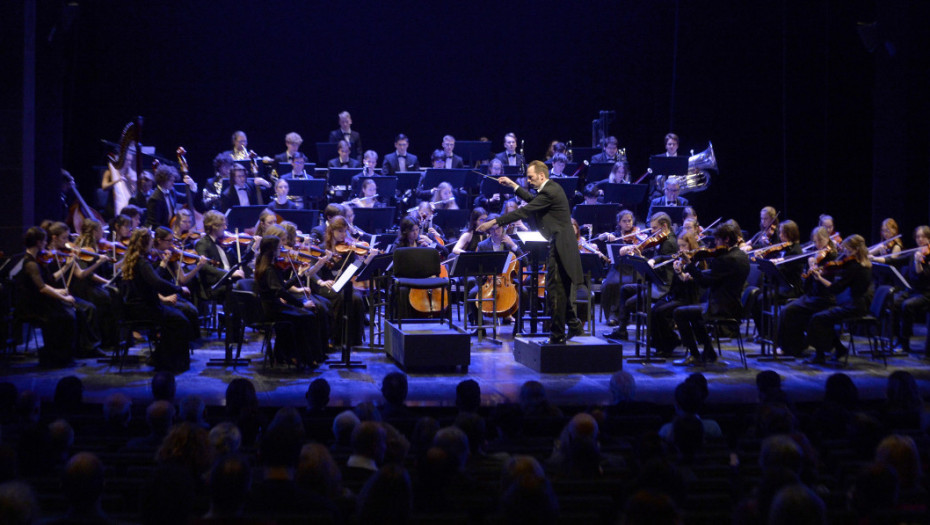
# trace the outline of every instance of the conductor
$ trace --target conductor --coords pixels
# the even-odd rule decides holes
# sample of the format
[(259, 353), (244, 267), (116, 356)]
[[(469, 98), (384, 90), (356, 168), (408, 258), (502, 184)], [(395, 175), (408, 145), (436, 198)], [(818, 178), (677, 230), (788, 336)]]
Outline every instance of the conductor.
[[(528, 165), (526, 173), (527, 182), (538, 191), (535, 196), (510, 179), (502, 176), (497, 179), (502, 185), (511, 187), (520, 198), (527, 202), (525, 206), (479, 225), (477, 231), (485, 231), (496, 225), (502, 226), (534, 216), (540, 232), (549, 242), (546, 279), (546, 294), (551, 317), (549, 344), (564, 344), (566, 340), (583, 334), (583, 326), (577, 315), (574, 302), (575, 292), (573, 287), (583, 282), (581, 259), (571, 220), (570, 204), (561, 186), (549, 182), (549, 170), (542, 161), (533, 161)], [(566, 320), (569, 327), (567, 337), (565, 330)]]

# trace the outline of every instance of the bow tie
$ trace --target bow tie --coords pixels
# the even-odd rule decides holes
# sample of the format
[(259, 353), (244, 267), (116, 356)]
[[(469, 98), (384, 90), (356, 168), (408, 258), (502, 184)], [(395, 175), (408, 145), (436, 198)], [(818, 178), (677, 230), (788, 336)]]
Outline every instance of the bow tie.
[(444, 158), (449, 159), (450, 159), (450, 160), (454, 158), (452, 156), (448, 156)]
[(506, 156), (510, 157), (514, 157), (517, 155), (514, 153), (510, 153)]
[(405, 155), (397, 155), (398, 158), (401, 158), (406, 159), (407, 156)]

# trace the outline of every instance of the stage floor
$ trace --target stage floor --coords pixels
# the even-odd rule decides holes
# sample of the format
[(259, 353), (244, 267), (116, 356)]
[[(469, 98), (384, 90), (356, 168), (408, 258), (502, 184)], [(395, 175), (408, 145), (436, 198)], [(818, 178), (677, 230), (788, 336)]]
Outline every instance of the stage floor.
[[(888, 360), (887, 368), (878, 360), (869, 360), (866, 340), (858, 337), (856, 347), (862, 354), (850, 357), (848, 366), (808, 366), (799, 360), (775, 362), (748, 359), (748, 371), (741, 366), (734, 341), (724, 340), (724, 356), (714, 365), (682, 368), (671, 363), (633, 364), (626, 360), (634, 357), (634, 343), (623, 341), (624, 368), (636, 378), (638, 399), (671, 404), (674, 389), (689, 373), (700, 371), (706, 375), (710, 386), (709, 402), (734, 403), (756, 401), (755, 376), (761, 370), (774, 370), (782, 376), (784, 388), (794, 402), (821, 400), (824, 383), (829, 374), (839, 371), (849, 374), (858, 386), (861, 399), (883, 399), (887, 376), (896, 370), (906, 370), (914, 374), (925, 397), (930, 395), (930, 362), (923, 360), (924, 327), (915, 327), (919, 332), (912, 340), (917, 352), (909, 355), (898, 354)], [(271, 406), (302, 406), (308, 383), (319, 376), (327, 379), (332, 387), (331, 406), (352, 406), (365, 401), (381, 402), (380, 387), (382, 377), (391, 372), (401, 370), (383, 351), (356, 351), (352, 356), (366, 366), (358, 369), (340, 369), (322, 365), (317, 370), (300, 372), (280, 366), (273, 368), (264, 366), (259, 334), (249, 332), (241, 356), (252, 359), (251, 365), (234, 368), (206, 366), (209, 358), (223, 358), (223, 342), (213, 337), (193, 355), (190, 370), (177, 376), (178, 397), (193, 394), (201, 395), (208, 404), (222, 405), (226, 388), (233, 378), (246, 377), (255, 384), (261, 404)], [(611, 372), (576, 374), (539, 374), (514, 360), (511, 327), (504, 326), (500, 344), (472, 338), (471, 363), (466, 373), (410, 373), (408, 403), (415, 406), (450, 406), (454, 404), (455, 387), (462, 380), (472, 378), (480, 383), (484, 405), (517, 400), (520, 386), (529, 379), (544, 383), (552, 401), (561, 405), (598, 405), (608, 402), (608, 383)], [(1, 379), (12, 382), (21, 390), (30, 388), (49, 400), (59, 378), (71, 375), (81, 378), (85, 386), (85, 402), (100, 402), (112, 392), (122, 391), (141, 404), (150, 400), (149, 383), (154, 370), (143, 363), (127, 364), (123, 369), (89, 359), (78, 360), (78, 366), (53, 370), (39, 369), (33, 344), (28, 355), (3, 356)], [(143, 343), (132, 347), (132, 354), (147, 354), (149, 348)], [(611, 329), (598, 322), (595, 334), (601, 337)], [(747, 354), (759, 353), (758, 345), (746, 343)], [(675, 357), (684, 357), (680, 346)]]

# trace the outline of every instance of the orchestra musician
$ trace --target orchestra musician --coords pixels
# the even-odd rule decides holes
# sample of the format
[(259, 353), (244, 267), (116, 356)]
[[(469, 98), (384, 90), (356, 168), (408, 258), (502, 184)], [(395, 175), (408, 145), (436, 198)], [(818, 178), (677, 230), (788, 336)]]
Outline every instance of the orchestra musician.
[(565, 177), (571, 175), (564, 172), (568, 159), (566, 155), (562, 153), (555, 153), (551, 159), (551, 167), (550, 177)]
[(548, 149), (545, 156), (545, 160), (548, 166), (552, 166), (552, 159), (556, 153), (560, 153), (567, 154), (568, 149), (565, 143), (558, 140), (552, 140)]
[[(327, 224), (324, 240), (321, 247), (326, 250), (339, 255), (339, 260), (334, 255), (333, 266), (323, 266), (317, 275), (314, 291), (327, 299), (332, 303), (333, 327), (333, 343), (338, 346), (344, 344), (351, 346), (359, 345), (362, 341), (363, 323), (365, 312), (364, 299), (358, 290), (352, 289), (350, 304), (345, 304), (344, 292), (334, 292), (333, 286), (341, 271), (355, 255), (353, 250), (342, 254), (340, 246), (351, 246), (348, 234), (348, 224), (345, 218), (341, 216), (336, 216)], [(348, 327), (343, 319), (345, 308), (347, 309)], [(377, 251), (371, 250), (368, 257), (373, 256)], [(343, 335), (348, 333), (348, 341)]]
[(879, 256), (892, 255), (900, 252), (903, 248), (903, 243), (899, 236), (899, 228), (897, 222), (892, 218), (887, 218), (882, 221), (880, 232), (881, 242), (870, 251), (870, 257)]
[[(802, 254), (803, 250), (800, 243), (800, 233), (797, 224), (791, 220), (785, 220), (779, 224), (778, 229), (780, 244), (787, 244), (787, 246), (770, 255), (765, 257), (778, 264), (777, 268), (786, 282), (777, 288), (769, 291), (768, 305), (784, 305), (788, 300), (800, 297), (803, 287), (802, 273), (808, 265), (806, 258), (798, 258), (788, 262), (780, 263), (784, 260)], [(755, 301), (751, 312), (755, 325), (760, 332), (757, 338), (766, 338), (770, 336), (761, 332), (763, 325), (762, 321), (763, 299)], [(758, 253), (752, 257), (759, 257)]]
[(498, 154), (493, 158), (500, 160), (503, 166), (521, 166), (525, 165), (525, 160), (523, 156), (516, 151), (517, 145), (517, 136), (511, 132), (504, 135), (504, 151)]
[(144, 170), (138, 178), (137, 190), (133, 196), (129, 199), (129, 204), (122, 209), (121, 213), (125, 213), (131, 207), (136, 207), (144, 211), (148, 199), (151, 195), (155, 187), (154, 176), (150, 171)]
[(621, 160), (619, 153), (619, 144), (617, 138), (613, 136), (606, 137), (602, 143), (603, 151), (593, 156), (590, 160), (591, 163), (616, 163)]
[(223, 192), (223, 182), (230, 180), (230, 173), (233, 163), (231, 157), (225, 153), (219, 153), (213, 160), (214, 171), (214, 176), (207, 179), (206, 184), (202, 198), (204, 206), (208, 208), (214, 208), (218, 206)]
[(363, 231), (354, 225), (354, 221), (355, 215), (353, 207), (350, 203), (343, 203), (342, 208), (344, 212), (343, 217), (347, 223), (347, 237), (350, 244), (354, 244), (360, 242), (370, 243), (373, 239), (372, 235)]
[(202, 232), (193, 232), (192, 230), (194, 221), (192, 212), (185, 208), (179, 208), (176, 212), (174, 217), (171, 222), (174, 236), (184, 249), (192, 248), (195, 241), (200, 238)]
[[(495, 252), (508, 251), (518, 257), (524, 253), (520, 248), (505, 232), (504, 228), (499, 225), (496, 225), (487, 230), (487, 238), (478, 243), (475, 251), (480, 252)], [(481, 292), (481, 284), (476, 280), (470, 283), (470, 290), (468, 295), (469, 301), (467, 301), (469, 320), (473, 324), (477, 324), (478, 304), (474, 301)], [(487, 218), (488, 222), (496, 219), (500, 216), (496, 214), (490, 214)], [(525, 294), (526, 289), (523, 289), (521, 295)]]
[(231, 139), (233, 148), (222, 153), (228, 155), (230, 159), (235, 161), (242, 160), (249, 160), (250, 156), (248, 148), (248, 140), (244, 131), (238, 130), (233, 133)]
[(778, 224), (777, 213), (774, 207), (766, 206), (760, 212), (760, 230), (744, 245), (746, 251), (762, 248), (778, 243)]
[(171, 230), (163, 227), (156, 227), (154, 237), (154, 249), (158, 256), (156, 272), (161, 279), (171, 282), (180, 287), (181, 295), (177, 294), (166, 297), (160, 297), (161, 302), (178, 310), (187, 318), (190, 330), (188, 338), (192, 341), (200, 339), (199, 312), (196, 306), (187, 299), (191, 294), (187, 284), (193, 280), (207, 261), (203, 256), (199, 256), (188, 272), (184, 267), (181, 260), (172, 256), (178, 251), (175, 245), (176, 238)]
[(441, 182), (432, 192), (431, 205), (434, 210), (444, 209), (447, 210), (455, 210), (460, 209), (455, 199), (454, 191), (452, 185), (447, 182)]
[[(601, 290), (601, 299), (602, 309), (606, 309), (607, 326), (618, 326), (620, 322), (620, 293), (622, 284), (632, 284), (634, 272), (627, 266), (611, 265), (607, 275), (602, 283)], [(621, 210), (617, 216), (617, 227), (614, 232), (603, 234), (604, 239), (609, 243), (620, 242), (627, 244), (632, 244), (639, 241), (634, 237), (630, 237), (637, 231), (633, 212), (629, 210)]]
[(289, 185), (286, 177), (281, 177), (275, 185), (275, 196), (269, 206), (274, 210), (289, 209), (298, 209), (297, 204), (289, 198)]
[[(668, 293), (655, 302), (650, 312), (652, 317), (649, 324), (652, 335), (651, 339), (656, 349), (656, 356), (667, 358), (671, 356), (675, 348), (681, 344), (681, 340), (674, 330), (674, 313), (677, 308), (685, 306), (695, 305), (699, 303), (702, 290), (690, 273), (684, 272), (684, 265), (678, 257), (672, 262), (673, 268), (673, 276), (670, 283)], [(694, 233), (682, 233), (677, 239), (679, 253), (696, 251), (700, 246), (697, 237)], [(704, 264), (701, 269), (707, 269)]]
[[(671, 234), (671, 220), (667, 213), (659, 212), (652, 217), (650, 224), (652, 235), (664, 235), (665, 239), (660, 244), (640, 254), (636, 244), (624, 246), (619, 251), (619, 255), (639, 255), (647, 259), (651, 266), (665, 261), (677, 253), (677, 243)], [(626, 326), (629, 322), (630, 315), (636, 308), (641, 295), (649, 292), (651, 299), (659, 299), (653, 292), (653, 286), (634, 283), (622, 285), (620, 289), (619, 300), (609, 306), (610, 311), (617, 311), (617, 328), (608, 336), (617, 339), (627, 339), (628, 335)], [(670, 283), (672, 276), (672, 268), (667, 264), (655, 270), (665, 283)], [(656, 288), (656, 292), (662, 295), (668, 291)]]
[(281, 242), (280, 237), (273, 235), (266, 235), (261, 241), (255, 271), (255, 285), (261, 301), (265, 318), (274, 321), (278, 339), (274, 352), (276, 361), (283, 362), (297, 366), (315, 366), (325, 360), (325, 347), (319, 348), (317, 316), (314, 312), (316, 304), (308, 295), (301, 300), (295, 297), (289, 290), (298, 282), (300, 276), (296, 274), (286, 283), (281, 270), (276, 263), (281, 254), (280, 250)]
[[(475, 199), (474, 206), (483, 208), (493, 213), (501, 213), (503, 201), (513, 195), (506, 190), (502, 190), (494, 193), (490, 198), (480, 193)], [(503, 162), (497, 158), (493, 158), (488, 165), (488, 175), (492, 177), (500, 177), (503, 173)]]
[(314, 178), (313, 175), (307, 173), (305, 169), (307, 158), (302, 152), (295, 152), (290, 161), (292, 168), (291, 172), (282, 176), (281, 179), (288, 180), (309, 180)]
[(113, 215), (121, 213), (123, 209), (137, 193), (138, 176), (135, 170), (135, 163), (136, 145), (133, 141), (127, 148), (124, 162), (121, 169), (117, 169), (112, 162), (108, 162), (108, 170), (104, 172), (101, 184), (101, 189), (110, 191), (113, 205)]
[[(89, 302), (94, 305), (96, 312), (96, 318), (100, 336), (101, 350), (105, 353), (114, 350), (118, 345), (117, 311), (115, 311), (113, 297), (105, 286), (109, 282), (101, 276), (105, 268), (113, 268), (106, 263), (108, 258), (104, 255), (88, 260), (84, 257), (73, 257), (77, 267), (69, 286), (70, 292), (76, 297)], [(104, 236), (102, 224), (94, 219), (86, 219), (82, 222), (80, 234), (74, 244), (75, 249), (97, 253)]]
[(583, 334), (584, 328), (576, 312), (574, 286), (583, 283), (582, 268), (577, 243), (572, 231), (570, 203), (559, 184), (550, 183), (548, 169), (542, 161), (532, 161), (526, 169), (527, 183), (538, 191), (535, 196), (507, 177), (498, 178), (499, 182), (512, 188), (528, 204), (514, 211), (478, 225), (476, 231), (486, 231), (496, 225), (504, 226), (514, 221), (535, 216), (540, 233), (549, 240), (549, 253), (546, 265), (546, 293), (550, 317), (551, 315), (549, 344), (564, 344), (568, 339)]
[(46, 247), (47, 232), (40, 227), (34, 226), (28, 229), (24, 235), (25, 252), (23, 256), (21, 271), (15, 276), (16, 296), (16, 311), (18, 315), (25, 313), (37, 320), (43, 331), (44, 345), (38, 349), (40, 367), (64, 367), (72, 364), (80, 330), (74, 306), (75, 299), (64, 287), (53, 286), (57, 282), (51, 277), (49, 265), (39, 263), (40, 254)]
[[(714, 235), (717, 250), (721, 250), (722, 254), (710, 259), (708, 270), (701, 270), (686, 253), (681, 257), (686, 264), (682, 270), (687, 272), (699, 286), (707, 288), (707, 305), (683, 306), (675, 309), (673, 315), (682, 343), (690, 351), (687, 357), (674, 363), (681, 365), (693, 365), (701, 362), (712, 363), (718, 359), (704, 322), (707, 317), (739, 318), (741, 313), (741, 294), (750, 270), (750, 264), (747, 254), (739, 249), (740, 227), (734, 220), (728, 220), (715, 228)], [(703, 354), (698, 353), (698, 342), (703, 345)]]
[[(49, 282), (59, 285), (71, 295), (81, 341), (77, 349), (79, 357), (106, 357), (98, 348), (101, 344), (100, 325), (100, 316), (95, 303), (90, 301), (91, 295), (90, 286), (93, 282), (94, 271), (104, 262), (103, 258), (98, 257), (88, 265), (81, 265), (76, 253), (78, 249), (70, 244), (70, 229), (64, 222), (53, 222), (47, 226), (47, 247), (53, 255), (49, 267), (51, 273)], [(107, 324), (113, 322), (114, 311), (106, 304)], [(86, 219), (82, 224), (92, 221), (96, 223), (94, 219)], [(112, 340), (108, 338), (108, 344), (112, 346)], [(74, 292), (80, 292), (79, 296)]]
[(285, 141), (286, 151), (278, 154), (274, 156), (274, 160), (275, 164), (282, 163), (289, 163), (299, 151), (298, 151), (303, 141), (302, 137), (297, 132), (291, 132), (285, 135)]
[[(802, 285), (803, 295), (791, 302), (781, 311), (778, 327), (777, 344), (785, 354), (799, 356), (807, 348), (808, 344), (805, 333), (812, 316), (819, 312), (828, 310), (835, 305), (835, 296), (820, 279), (811, 275), (805, 278)], [(817, 251), (816, 255), (808, 258), (808, 268), (834, 261), (837, 256), (837, 250), (826, 228), (819, 226), (812, 230), (811, 239)]]
[(437, 149), (432, 152), (430, 157), (431, 167), (435, 169), (445, 169), (445, 157), (444, 153), (441, 149)]
[(266, 188), (270, 188), (271, 184), (263, 178), (255, 176), (254, 181), (248, 181), (246, 170), (241, 164), (233, 163), (230, 170), (231, 183), (227, 189), (222, 193), (220, 208), (223, 212), (234, 206), (239, 205), (246, 206), (255, 204), (259, 204), (259, 187)]
[(345, 140), (339, 140), (337, 144), (337, 157), (329, 160), (327, 164), (328, 168), (356, 168), (361, 166), (361, 162), (351, 157), (351, 145)]
[(185, 315), (173, 306), (182, 290), (180, 286), (159, 277), (149, 259), (153, 243), (151, 232), (147, 229), (138, 229), (133, 232), (128, 245), (123, 268), (123, 277), (120, 283), (120, 289), (123, 299), (124, 316), (128, 319), (149, 319), (157, 321), (161, 329), (161, 335), (156, 343), (153, 358), (156, 370), (164, 370), (176, 373), (188, 370), (190, 363), (190, 337), (195, 329)]
[(472, 208), (467, 228), (462, 232), (451, 252), (456, 255), (466, 252), (473, 252), (477, 250), (477, 246), (485, 237), (484, 230), (479, 229), (479, 226), (487, 220), (488, 214), (483, 208), (479, 207)]
[(665, 183), (664, 190), (664, 195), (655, 198), (650, 202), (650, 206), (648, 214), (651, 219), (653, 210), (656, 206), (688, 206), (688, 199), (679, 196), (680, 190), (680, 181), (678, 177), (673, 176), (668, 178)]
[(394, 141), (395, 151), (386, 155), (382, 165), (382, 175), (392, 175), (397, 172), (418, 171), (420, 167), (417, 157), (413, 154), (407, 152), (409, 145), (409, 139), (405, 134), (401, 133), (396, 136)]
[(362, 179), (360, 186), (360, 195), (356, 198), (350, 201), (351, 206), (359, 208), (374, 208), (383, 207), (383, 204), (378, 200), (377, 185), (372, 179)]
[(667, 133), (664, 138), (665, 147), (665, 151), (662, 155), (669, 157), (678, 157), (679, 137), (674, 133)]
[(343, 111), (338, 114), (339, 128), (330, 132), (329, 137), (329, 142), (336, 143), (340, 141), (344, 141), (348, 142), (352, 150), (358, 155), (362, 150), (360, 135), (358, 132), (351, 129), (352, 121), (351, 114), (347, 111)]
[[(513, 235), (518, 232), (530, 231), (530, 228), (521, 219), (508, 224), (505, 228), (505, 233), (509, 235)], [(511, 198), (504, 201), (501, 215), (502, 214), (511, 213), (520, 207), (516, 198)]]
[(449, 169), (460, 169), (464, 168), (464, 162), (462, 157), (454, 154), (455, 138), (450, 135), (445, 135), (442, 141), (443, 163), (442, 168)]
[[(927, 255), (930, 249), (930, 226), (922, 225), (915, 228), (913, 235), (919, 249), (910, 257), (901, 256), (905, 263), (901, 268), (901, 272), (912, 288), (908, 290), (902, 290), (897, 292), (894, 297), (894, 306), (896, 335), (904, 352), (910, 352), (910, 338), (913, 333), (913, 324), (916, 320), (921, 319), (930, 307), (930, 263), (927, 259)], [(930, 345), (925, 350), (925, 358), (930, 358)], [(890, 256), (885, 256), (882, 260), (890, 259)]]
[(326, 230), (332, 219), (338, 216), (345, 216), (347, 206), (337, 203), (331, 203), (326, 206), (323, 211), (323, 223), (316, 226), (312, 229), (309, 235), (310, 244), (320, 245), (323, 243), (325, 236)]
[[(156, 188), (152, 193), (147, 202), (146, 225), (149, 229), (158, 226), (170, 227), (170, 221), (179, 207), (179, 201), (184, 197), (175, 191), (173, 186), (178, 177), (177, 169), (167, 165), (161, 165), (156, 169), (155, 176)], [(192, 197), (197, 195), (197, 185), (189, 175), (185, 174), (182, 181), (190, 187)], [(199, 200), (195, 198), (194, 206), (199, 208)]]
[(429, 237), (432, 241), (445, 243), (445, 237), (441, 227), (432, 223), (432, 219), (434, 215), (433, 207), (429, 201), (421, 201), (415, 210), (411, 212), (409, 216), (419, 225), (420, 231)]

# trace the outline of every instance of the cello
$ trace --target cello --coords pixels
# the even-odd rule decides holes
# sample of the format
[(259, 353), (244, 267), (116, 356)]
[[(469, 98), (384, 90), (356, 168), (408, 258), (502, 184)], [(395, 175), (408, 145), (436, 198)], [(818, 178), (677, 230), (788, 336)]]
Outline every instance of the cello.
[[(192, 229), (200, 232), (204, 231), (203, 222), (203, 215), (195, 208), (191, 187), (185, 183), (186, 204), (183, 206), (191, 212), (193, 219)], [(189, 165), (186, 158), (186, 150), (182, 145), (176, 151), (182, 177), (189, 177)], [(174, 227), (175, 217), (172, 217), (169, 226)]]
[[(504, 273), (488, 278), (481, 288), (478, 298), (487, 300), (481, 302), (481, 309), (484, 314), (490, 315), (495, 314), (500, 317), (510, 317), (516, 312), (519, 305), (519, 296), (514, 279), (517, 269), (517, 258), (511, 252), (508, 256), (508, 263)], [(497, 296), (496, 309), (494, 301), (486, 301), (493, 298), (496, 289)]]
[[(441, 288), (433, 289), (410, 289), (408, 297), (409, 302), (412, 308), (416, 311), (426, 315), (428, 317), (434, 314), (442, 314), (449, 306), (449, 298), (448, 294), (444, 294)], [(445, 265), (441, 263), (439, 277), (441, 278), (448, 279), (448, 272)]]

